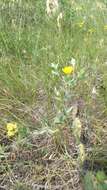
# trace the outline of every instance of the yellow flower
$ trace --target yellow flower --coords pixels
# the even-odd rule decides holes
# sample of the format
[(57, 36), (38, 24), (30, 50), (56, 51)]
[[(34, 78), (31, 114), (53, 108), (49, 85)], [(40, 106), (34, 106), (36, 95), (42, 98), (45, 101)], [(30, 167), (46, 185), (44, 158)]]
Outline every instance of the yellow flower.
[(8, 137), (12, 137), (18, 132), (18, 128), (16, 123), (7, 123), (7, 127), (6, 125), (7, 131), (7, 135)]
[(107, 25), (104, 25), (104, 30), (107, 30)]
[(65, 66), (67, 67), (62, 68), (63, 73), (68, 74), (68, 75), (73, 73), (74, 71), (74, 67), (70, 66)]
[(83, 20), (82, 22), (78, 23), (78, 25), (81, 29), (85, 23)]

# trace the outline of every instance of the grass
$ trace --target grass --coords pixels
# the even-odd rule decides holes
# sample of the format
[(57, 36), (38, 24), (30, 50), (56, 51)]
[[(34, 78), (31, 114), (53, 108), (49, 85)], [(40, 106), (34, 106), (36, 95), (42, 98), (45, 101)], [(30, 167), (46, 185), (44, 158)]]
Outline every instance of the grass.
[[(107, 172), (106, 164), (107, 156), (106, 138), (107, 130), (106, 118), (107, 110), (107, 100), (106, 96), (107, 88), (107, 76), (106, 72), (107, 66), (107, 52), (106, 48), (107, 42), (107, 4), (105, 0), (93, 0), (88, 1), (84, 0), (74, 1), (60, 1), (60, 9), (63, 13), (63, 17), (61, 21), (61, 27), (60, 32), (57, 25), (58, 13), (50, 19), (46, 13), (46, 3), (41, 0), (35, 1), (13, 1), (1, 0), (0, 3), (0, 133), (0, 160), (1, 164), (0, 181), (2, 188), (7, 189), (37, 189), (36, 185), (47, 185), (47, 189), (53, 189), (53, 185), (60, 189), (81, 188), (81, 184), (78, 170), (82, 170), (82, 167), (78, 160), (78, 143), (76, 144), (74, 136), (72, 132), (72, 126), (73, 118), (70, 116), (74, 113), (68, 113), (69, 108), (76, 107), (79, 112), (73, 115), (78, 116), (82, 124), (81, 141), (84, 143), (88, 161), (91, 163), (92, 170), (94, 163), (98, 162), (103, 169)], [(76, 61), (74, 81), (72, 83), (71, 79), (65, 77), (61, 69), (68, 64), (73, 57)], [(16, 122), (20, 130), (18, 135), (11, 139), (8, 138), (6, 132), (6, 124), (9, 122)], [(60, 124), (54, 123), (54, 118), (60, 120)], [(93, 88), (96, 88), (97, 94), (92, 94)], [(70, 89), (65, 82), (71, 82)], [(76, 178), (78, 182), (77, 187), (74, 187)], [(64, 99), (67, 92), (67, 100)]]

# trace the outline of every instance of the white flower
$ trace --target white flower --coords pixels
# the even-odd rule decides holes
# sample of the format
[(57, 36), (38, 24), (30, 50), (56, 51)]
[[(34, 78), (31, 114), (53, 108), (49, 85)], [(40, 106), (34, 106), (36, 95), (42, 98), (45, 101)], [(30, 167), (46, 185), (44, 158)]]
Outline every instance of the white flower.
[(47, 0), (46, 3), (46, 11), (48, 15), (49, 16), (53, 16), (51, 15), (55, 14), (59, 7), (58, 0)]
[(97, 93), (95, 85), (92, 90), (92, 95), (96, 95)]
[(94, 86), (92, 89), (92, 98), (96, 98), (96, 97), (98, 94), (96, 87)]
[(54, 91), (56, 95), (56, 96), (60, 96), (60, 92), (58, 91), (56, 87), (55, 86)]
[(51, 68), (55, 69), (56, 71), (58, 68), (58, 64), (52, 63), (51, 64)]
[(73, 67), (75, 66), (76, 62), (77, 61), (73, 58), (71, 58), (70, 63)]

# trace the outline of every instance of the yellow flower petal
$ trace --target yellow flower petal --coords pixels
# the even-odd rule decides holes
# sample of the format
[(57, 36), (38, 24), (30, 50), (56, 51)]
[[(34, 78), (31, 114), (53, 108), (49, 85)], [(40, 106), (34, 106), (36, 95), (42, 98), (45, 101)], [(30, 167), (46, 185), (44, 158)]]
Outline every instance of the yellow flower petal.
[(6, 125), (8, 131), (9, 130), (17, 129), (17, 124), (15, 123), (7, 123), (7, 127)]
[(12, 137), (16, 134), (12, 131), (8, 131), (7, 134), (8, 137)]
[(72, 74), (74, 71), (74, 67), (70, 66), (65, 66), (67, 67), (62, 68), (63, 73), (68, 74)]

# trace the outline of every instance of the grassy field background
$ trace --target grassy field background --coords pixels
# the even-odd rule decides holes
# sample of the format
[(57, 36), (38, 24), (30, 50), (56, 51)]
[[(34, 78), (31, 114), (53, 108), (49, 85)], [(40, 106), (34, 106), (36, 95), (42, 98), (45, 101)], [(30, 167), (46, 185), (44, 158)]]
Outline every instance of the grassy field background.
[[(59, 0), (59, 10), (54, 16), (49, 17), (46, 12), (46, 2), (41, 0), (18, 0), (14, 1), (10, 0), (1, 0), (0, 3), (0, 188), (8, 190), (39, 189), (65, 189), (82, 189), (81, 181), (81, 177), (85, 170), (90, 169), (95, 171), (104, 169), (107, 174), (107, 92), (107, 4), (106, 0), (80, 0), (76, 1), (64, 0)], [(72, 130), (72, 126), (73, 120), (70, 116), (63, 119), (60, 124), (54, 123), (55, 119), (59, 119), (59, 114), (64, 118), (64, 109), (74, 108), (76, 106), (79, 111), (78, 116), (82, 125), (80, 141), (84, 144), (86, 155), (86, 164), (80, 164), (78, 160), (78, 146), (75, 142), (75, 139)], [(62, 68), (69, 65), (71, 58), (75, 59), (75, 65), (74, 80), (68, 91), (67, 88)], [(6, 124), (14, 121), (18, 126), (18, 134), (12, 138), (8, 138), (6, 130)], [(63, 12), (63, 17), (61, 20), (61, 26), (60, 31), (57, 25), (57, 17), (60, 12)], [(66, 103), (64, 97), (67, 91), (68, 99)]]

